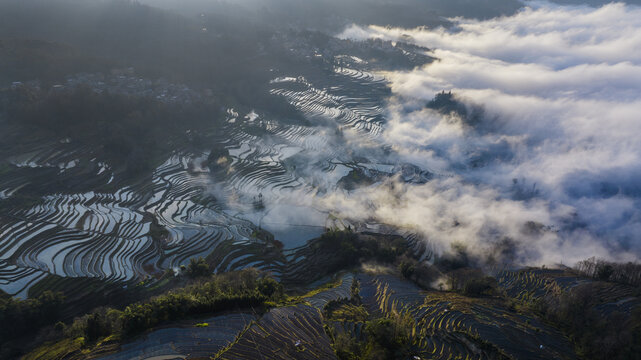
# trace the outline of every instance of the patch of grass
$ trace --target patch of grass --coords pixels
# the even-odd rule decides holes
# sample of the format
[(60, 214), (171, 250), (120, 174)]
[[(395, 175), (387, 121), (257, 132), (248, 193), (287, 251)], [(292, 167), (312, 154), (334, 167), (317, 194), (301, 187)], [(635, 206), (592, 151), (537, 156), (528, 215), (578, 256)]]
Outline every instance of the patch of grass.
[(492, 301), (492, 299), (482, 298), (474, 298), (465, 296), (455, 292), (442, 292), (432, 291), (425, 297), (424, 306), (432, 306), (440, 303), (447, 302), (449, 310), (459, 311), (463, 313), (472, 314), (473, 312), (472, 307), (476, 304), (486, 304)]
[(162, 288), (168, 285), (173, 279), (173, 274), (172, 277), (165, 276), (165, 277), (157, 282), (153, 285), (147, 289), (150, 292), (152, 292)]
[[(342, 283), (340, 280), (334, 280), (323, 284), (301, 295), (286, 295), (277, 303), (273, 303), (273, 305), (280, 306), (287, 306), (294, 305), (306, 302), (306, 299), (324, 291), (332, 289), (338, 286)], [(268, 304), (269, 302), (265, 303)]]
[(53, 360), (64, 359), (69, 355), (81, 351), (85, 343), (84, 337), (80, 337), (73, 339), (67, 339), (57, 342), (45, 344), (23, 357), (24, 360)]
[(119, 335), (116, 334), (105, 337), (90, 345), (84, 337), (67, 338), (57, 342), (51, 342), (44, 344), (22, 358), (25, 360), (54, 360), (82, 358), (88, 357), (91, 358), (91, 353), (98, 353), (103, 356), (108, 353), (112, 353), (118, 350), (121, 339)]
[(366, 322), (369, 319), (370, 315), (363, 305), (348, 304), (342, 304), (331, 302), (326, 306), (326, 316), (328, 319), (340, 321)]
[(343, 283), (339, 280), (334, 280), (326, 283), (310, 291), (301, 297), (305, 298), (313, 296), (321, 292), (335, 288)]

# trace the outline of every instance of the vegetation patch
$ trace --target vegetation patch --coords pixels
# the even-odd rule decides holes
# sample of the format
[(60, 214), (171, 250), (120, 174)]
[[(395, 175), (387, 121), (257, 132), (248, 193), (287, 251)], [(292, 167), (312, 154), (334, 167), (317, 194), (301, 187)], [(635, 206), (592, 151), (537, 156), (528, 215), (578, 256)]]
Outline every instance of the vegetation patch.
[[(281, 286), (273, 279), (260, 275), (257, 270), (250, 269), (203, 278), (198, 283), (182, 288), (173, 290), (166, 294), (155, 297), (147, 301), (129, 305), (123, 311), (107, 308), (100, 308), (91, 313), (76, 319), (70, 326), (58, 325), (62, 339), (45, 346), (38, 351), (46, 352), (49, 347), (54, 354), (75, 339), (84, 338), (81, 348), (89, 351), (106, 338), (127, 340), (144, 331), (164, 323), (201, 315), (250, 308), (259, 310), (267, 306), (267, 302), (281, 299), (283, 295)], [(209, 326), (205, 322), (195, 326)]]
[[(0, 324), (4, 324), (0, 328), (0, 344), (9, 344), (14, 340), (26, 335), (35, 333), (43, 326), (51, 325), (59, 318), (65, 298), (61, 293), (56, 293), (49, 291), (45, 291), (38, 297), (25, 300), (20, 300), (4, 295), (0, 295)], [(3, 351), (0, 351), (0, 355), (3, 355)], [(8, 345), (6, 349), (11, 348)]]
[[(91, 146), (95, 156), (104, 160), (127, 177), (138, 177), (149, 172), (162, 162), (173, 149), (172, 142), (190, 143), (193, 139), (186, 135), (186, 131), (202, 128), (205, 124), (210, 127), (212, 117), (221, 119), (220, 105), (208, 102), (190, 105), (165, 103), (154, 99), (120, 94), (101, 94), (88, 87), (79, 86), (66, 91), (47, 91), (36, 88), (23, 87), (0, 90), (0, 114), (4, 114), (10, 122), (22, 126), (30, 126), (56, 138), (69, 138), (81, 145)], [(174, 134), (181, 139), (171, 139), (167, 134)]]

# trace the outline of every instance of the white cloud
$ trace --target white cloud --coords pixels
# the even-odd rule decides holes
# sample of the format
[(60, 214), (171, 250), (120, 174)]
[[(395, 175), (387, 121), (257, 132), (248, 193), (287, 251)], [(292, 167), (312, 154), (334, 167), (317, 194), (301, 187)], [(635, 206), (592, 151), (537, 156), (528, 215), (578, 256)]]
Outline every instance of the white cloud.
[[(455, 18), (456, 29), (405, 29), (351, 26), (340, 35), (345, 38), (381, 38), (389, 40), (411, 39), (417, 44), (430, 48), (439, 61), (411, 71), (387, 73), (393, 94), (388, 110), (388, 123), (383, 137), (404, 160), (454, 176), (435, 180), (425, 185), (405, 187), (397, 197), (380, 189), (359, 190), (350, 198), (331, 199), (331, 205), (348, 213), (357, 211), (387, 222), (417, 227), (439, 248), (444, 249), (452, 242), (463, 242), (480, 251), (491, 249), (492, 242), (506, 236), (519, 243), (518, 258), (523, 262), (570, 262), (594, 255), (620, 260), (641, 258), (641, 103), (641, 8), (622, 4), (611, 4), (598, 8), (583, 6), (559, 6), (544, 2), (534, 2), (516, 15), (481, 21)], [(440, 90), (450, 90), (469, 108), (481, 106), (484, 112), (480, 123), (467, 125), (452, 115), (443, 115), (424, 107)], [(549, 225), (554, 229), (533, 235), (523, 233), (523, 225), (529, 220)], [(353, 201), (367, 206), (355, 207)]]
[(442, 28), (434, 30), (416, 29), (390, 29), (378, 26), (371, 26), (365, 29), (355, 25), (345, 30), (340, 36), (346, 38), (362, 39), (368, 37), (390, 40), (400, 40), (405, 35), (411, 36), (415, 43), (436, 49), (458, 52), (462, 51), (471, 55), (513, 63), (535, 63), (551, 66), (557, 69), (578, 64), (594, 64), (605, 63), (612, 64), (622, 61), (630, 61), (637, 64), (641, 61), (641, 53), (633, 50), (641, 48), (641, 29), (639, 29), (639, 8), (619, 3), (606, 5), (600, 8), (560, 6), (544, 2), (529, 2), (530, 6), (515, 15), (482, 21), (471, 19), (453, 19), (457, 24), (454, 31)]

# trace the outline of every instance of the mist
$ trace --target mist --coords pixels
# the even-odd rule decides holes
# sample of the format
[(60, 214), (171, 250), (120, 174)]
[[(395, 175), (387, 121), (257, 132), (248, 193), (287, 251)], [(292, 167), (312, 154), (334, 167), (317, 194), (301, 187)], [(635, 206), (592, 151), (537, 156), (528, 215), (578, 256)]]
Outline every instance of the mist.
[[(413, 43), (430, 48), (437, 61), (410, 71), (386, 73), (393, 93), (386, 110), (389, 119), (382, 138), (398, 152), (401, 159), (447, 175), (421, 186), (405, 186), (398, 193), (362, 192), (354, 195), (354, 204), (375, 203), (374, 212), (362, 207), (355, 211), (345, 204), (348, 213), (367, 213), (385, 222), (408, 225), (420, 229), (430, 241), (445, 249), (452, 243), (463, 243), (478, 253), (488, 253), (505, 239), (516, 244), (514, 258), (523, 263), (571, 263), (592, 255), (615, 260), (637, 260), (641, 254), (638, 238), (641, 215), (640, 190), (638, 181), (641, 147), (636, 135), (640, 132), (641, 88), (640, 53), (630, 50), (641, 48), (641, 8), (620, 3), (594, 8), (586, 6), (562, 6), (544, 2), (533, 2), (515, 15), (481, 21), (458, 18), (453, 29), (409, 29), (350, 26), (339, 36), (352, 39), (378, 38), (395, 41), (411, 39)], [(466, 112), (440, 112), (425, 106), (442, 90), (453, 93), (456, 101), (465, 104)]]
[(641, 140), (641, 0), (92, 0), (0, 0), (0, 325), (0, 358), (217, 358), (430, 359), (434, 358), (587, 359), (630, 359), (641, 353)]
[[(564, 5), (548, 2), (483, 1), (471, 6), (468, 1), (333, 1), (129, 1), (27, 0), (0, 4), (0, 84), (0, 154), (0, 204), (20, 216), (4, 219), (4, 237), (12, 239), (0, 255), (0, 267), (19, 273), (5, 288), (12, 294), (25, 294), (30, 285), (49, 274), (128, 280), (187, 264), (190, 258), (218, 252), (217, 242), (231, 241), (239, 248), (218, 256), (240, 262), (259, 229), (271, 231), (287, 252), (302, 248), (330, 228), (400, 235), (421, 243), (419, 258), (431, 261), (463, 249), (478, 266), (505, 267), (576, 262), (593, 256), (615, 261), (635, 261), (641, 257), (640, 151), (641, 67), (641, 9), (631, 4)], [(101, 261), (109, 248), (121, 248), (123, 260), (101, 268), (81, 265)], [(81, 239), (61, 251), (56, 261), (51, 236), (66, 237), (70, 231)], [(30, 223), (55, 225), (45, 237)], [(128, 218), (134, 231), (111, 226)], [(114, 233), (101, 234), (101, 215)], [(126, 248), (130, 236), (140, 246)], [(119, 218), (112, 217), (110, 209), (118, 209)]]

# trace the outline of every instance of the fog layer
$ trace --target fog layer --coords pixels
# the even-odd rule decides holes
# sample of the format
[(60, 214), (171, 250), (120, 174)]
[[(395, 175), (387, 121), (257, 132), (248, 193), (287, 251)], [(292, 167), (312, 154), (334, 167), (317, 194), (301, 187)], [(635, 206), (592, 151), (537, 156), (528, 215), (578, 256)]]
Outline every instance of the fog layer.
[[(339, 36), (354, 39), (377, 38), (408, 41), (430, 48), (439, 61), (411, 71), (386, 73), (394, 94), (387, 108), (388, 122), (383, 137), (399, 154), (402, 161), (425, 166), (441, 176), (421, 186), (398, 185), (392, 191), (380, 191), (389, 187), (356, 191), (348, 198), (332, 199), (332, 206), (350, 214), (366, 214), (381, 221), (413, 227), (421, 231), (434, 246), (446, 251), (452, 243), (464, 244), (478, 254), (523, 263), (570, 263), (594, 255), (618, 260), (637, 259), (641, 256), (641, 184), (641, 140), (641, 53), (635, 49), (641, 49), (641, 8), (619, 3), (596, 8), (584, 6), (561, 6), (535, 1), (516, 15), (482, 21), (457, 18), (453, 29), (410, 29), (350, 26)], [(467, 107), (465, 111), (438, 111), (426, 106), (441, 90), (450, 91)]]

